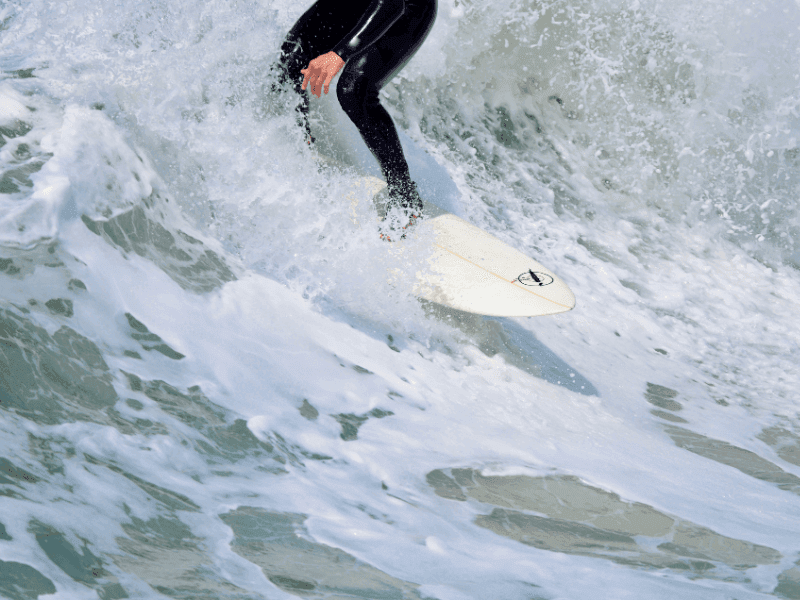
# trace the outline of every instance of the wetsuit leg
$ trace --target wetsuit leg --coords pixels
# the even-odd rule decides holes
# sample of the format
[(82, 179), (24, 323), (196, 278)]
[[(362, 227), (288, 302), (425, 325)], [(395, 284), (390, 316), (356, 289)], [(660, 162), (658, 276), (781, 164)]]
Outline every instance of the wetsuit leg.
[(306, 68), (311, 60), (327, 52), (343, 39), (356, 25), (361, 15), (368, 8), (369, 0), (359, 0), (348, 3), (345, 9), (339, 0), (317, 0), (298, 20), (287, 35), (281, 47), (281, 55), (273, 69), (277, 74), (277, 86), (289, 86), (299, 95), (298, 122), (305, 131), (307, 139), (313, 142), (308, 121), (309, 95), (301, 90), (303, 78), (302, 69)]
[[(393, 121), (379, 101), (378, 92), (408, 61), (423, 43), (435, 20), (438, 0), (405, 0), (403, 13), (385, 33), (363, 51), (351, 57), (344, 67), (337, 86), (337, 95), (343, 109), (358, 129), (367, 146), (376, 158), (389, 186), (390, 196), (394, 196), (405, 207), (421, 208), (421, 201), (414, 185), (410, 180), (409, 171)], [(318, 0), (297, 22), (290, 31), (281, 48), (281, 57), (277, 65), (279, 85), (289, 84), (299, 96), (298, 123), (304, 128), (308, 141), (313, 142), (307, 117), (309, 102), (308, 94), (301, 90), (303, 78), (301, 71), (313, 59), (331, 50), (349, 34), (370, 6), (372, 0), (353, 0), (345, 4), (337, 0)]]
[[(391, 78), (399, 72), (423, 43), (433, 24), (437, 9), (436, 0), (406, 0), (403, 15), (392, 25), (388, 31), (362, 53), (351, 58), (344, 67), (337, 86), (337, 95), (343, 109), (359, 130), (367, 146), (376, 158), (389, 185), (390, 195), (395, 188), (403, 197), (403, 190), (410, 190), (413, 186), (410, 181), (409, 171), (395, 126), (388, 113), (379, 102), (379, 91)], [(413, 189), (414, 198), (400, 201), (402, 205), (421, 209), (418, 193)]]

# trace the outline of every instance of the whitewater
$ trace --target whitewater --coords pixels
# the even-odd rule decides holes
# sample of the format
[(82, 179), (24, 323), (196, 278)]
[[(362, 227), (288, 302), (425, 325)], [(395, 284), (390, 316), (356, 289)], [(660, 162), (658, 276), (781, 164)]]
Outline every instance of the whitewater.
[(443, 600), (800, 599), (800, 71), (800, 3), (787, 0), (440, 0), (437, 20), (424, 46), (380, 95), (400, 132), (422, 195), (546, 265), (566, 281), (578, 300), (573, 312), (531, 319), (470, 316), (419, 300), (410, 291), (421, 258), (412, 238), (392, 245), (378, 239), (373, 207), (358, 178), (378, 168), (338, 110), (335, 94), (313, 101), (320, 147), (340, 162), (324, 163), (296, 125), (292, 97), (273, 89), (272, 65), (286, 31), (311, 3), (282, 0), (0, 0), (0, 598), (26, 599), (430, 599)]

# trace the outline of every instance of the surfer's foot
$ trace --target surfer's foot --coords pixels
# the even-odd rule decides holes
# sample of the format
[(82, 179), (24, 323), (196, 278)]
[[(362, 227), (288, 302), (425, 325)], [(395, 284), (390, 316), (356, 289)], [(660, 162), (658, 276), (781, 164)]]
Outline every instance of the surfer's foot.
[(390, 242), (405, 238), (410, 228), (419, 222), (422, 217), (421, 212), (410, 212), (398, 207), (389, 210), (379, 226), (379, 235), (382, 240)]
[(380, 236), (382, 240), (391, 241), (405, 238), (409, 228), (416, 224), (422, 218), (423, 208), (423, 203), (415, 183), (409, 179), (397, 181), (389, 181), (387, 185), (388, 198), (387, 211), (380, 227)]

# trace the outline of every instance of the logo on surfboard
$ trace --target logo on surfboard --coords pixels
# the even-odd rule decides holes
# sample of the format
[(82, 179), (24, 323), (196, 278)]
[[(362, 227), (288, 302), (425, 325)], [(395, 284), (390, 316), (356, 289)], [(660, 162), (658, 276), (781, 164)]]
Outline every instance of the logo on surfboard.
[(528, 270), (528, 271), (518, 276), (517, 281), (524, 285), (529, 286), (542, 287), (550, 284), (554, 281), (553, 277), (545, 273)]

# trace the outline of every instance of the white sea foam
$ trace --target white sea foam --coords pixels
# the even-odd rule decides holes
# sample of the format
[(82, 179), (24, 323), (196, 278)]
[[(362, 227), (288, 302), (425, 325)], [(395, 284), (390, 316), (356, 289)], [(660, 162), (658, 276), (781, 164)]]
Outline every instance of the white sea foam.
[(287, 2), (229, 2), (74, 3), (67, 7), (34, 0), (0, 7), (0, 169), (0, 572), (21, 583), (0, 592), (13, 598), (55, 592), (54, 598), (127, 597), (327, 597), (748, 599), (800, 597), (798, 376), (800, 279), (797, 273), (798, 5), (778, 0), (765, 3), (523, 0), (484, 3), (443, 0), (430, 40), (381, 96), (400, 126), (422, 192), (555, 270), (569, 283), (579, 302), (573, 312), (541, 319), (484, 319), (421, 306), (408, 292), (417, 260), (413, 243), (389, 246), (376, 238), (368, 194), (351, 210), (349, 195), (361, 170), (375, 170), (352, 131), (334, 137), (353, 168), (322, 168), (303, 142), (287, 99), (267, 94), (278, 45), (305, 6)]

